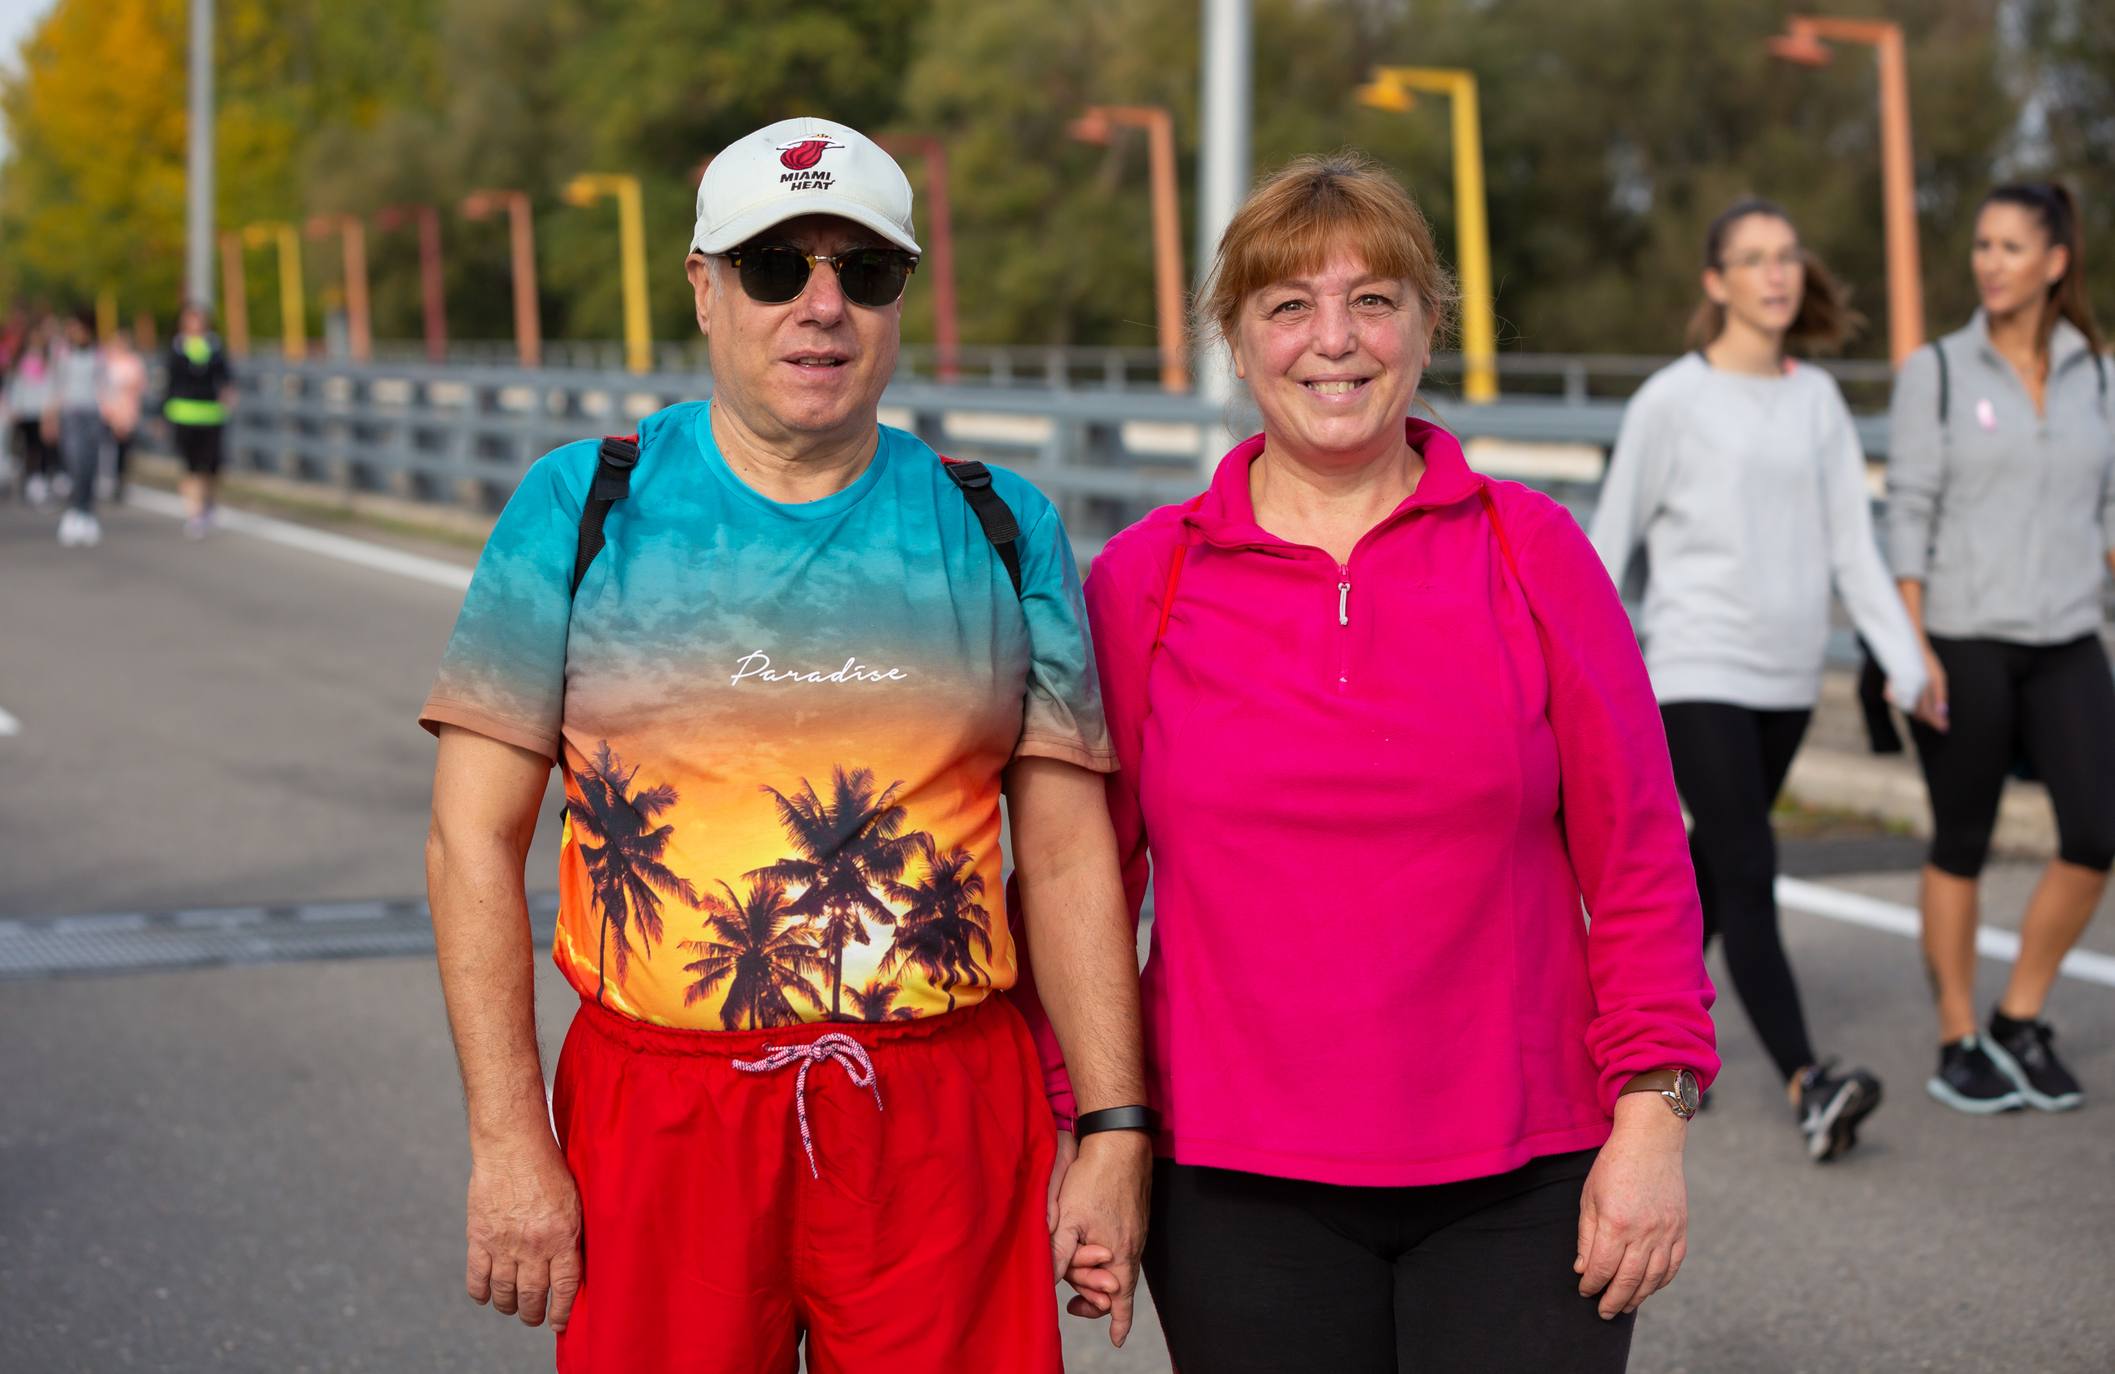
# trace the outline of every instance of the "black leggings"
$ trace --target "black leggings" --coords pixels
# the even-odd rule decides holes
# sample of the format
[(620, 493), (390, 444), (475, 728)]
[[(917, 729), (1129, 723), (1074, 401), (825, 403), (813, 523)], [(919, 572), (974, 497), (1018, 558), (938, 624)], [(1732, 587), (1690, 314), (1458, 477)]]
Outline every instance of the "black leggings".
[(1778, 856), (1769, 816), (1809, 722), (1811, 711), (1758, 710), (1720, 702), (1680, 702), (1661, 705), (1678, 790), (1693, 819), (1690, 847), (1701, 899), (1706, 944), (1715, 933), (1722, 937), (1726, 962), (1741, 1003), (1769, 1055), (1784, 1079), (1815, 1062), (1797, 988), (1782, 941), (1774, 892)]
[(2106, 872), (2115, 862), (2115, 679), (2100, 640), (2090, 635), (2063, 644), (2037, 647), (1998, 640), (1929, 638), (1947, 676), (1950, 730), (1943, 735), (1916, 721), (1911, 726), (1934, 811), (1934, 836), (1928, 861), (1939, 870), (1963, 878), (1978, 877), (1986, 861), (2006, 776), (2022, 753), (2047, 788), (2059, 831), (2059, 857), (2069, 863)]
[(1540, 1158), (1506, 1175), (1426, 1187), (1390, 1188), (1340, 1186), (1156, 1161), (1145, 1268), (1174, 1367), (1181, 1374), (1448, 1374), (1458, 1371), (1566, 1371), (1570, 1374), (1619, 1374), (1626, 1367), (1635, 1316), (1599, 1319), (1596, 1298), (1581, 1297), (1574, 1269), (1581, 1190), (1596, 1151)]
[(49, 476), (56, 468), (52, 446), (47, 444), (43, 436), (41, 418), (17, 418), (15, 425), (22, 457), (22, 478)]

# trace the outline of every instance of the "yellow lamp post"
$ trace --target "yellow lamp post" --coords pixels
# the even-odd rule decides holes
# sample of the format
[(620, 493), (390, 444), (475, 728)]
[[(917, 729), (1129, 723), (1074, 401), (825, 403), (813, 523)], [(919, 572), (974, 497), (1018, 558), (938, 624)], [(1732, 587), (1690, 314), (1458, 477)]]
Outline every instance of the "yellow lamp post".
[(285, 359), (292, 362), (304, 361), (306, 356), (305, 319), (300, 233), (294, 224), (281, 221), (270, 221), (247, 225), (243, 231), (244, 242), (252, 247), (261, 247), (277, 242), (282, 314), (282, 348)]
[(602, 197), (613, 196), (619, 201), (620, 261), (627, 367), (633, 373), (649, 373), (653, 364), (646, 288), (642, 196), (638, 178), (628, 174), (589, 174), (575, 176), (564, 189), (565, 200), (576, 206), (589, 206)]
[(1477, 79), (1469, 70), (1452, 68), (1378, 67), (1371, 81), (1356, 92), (1362, 105), (1402, 113), (1414, 107), (1416, 91), (1444, 95), (1450, 99), (1452, 129), (1459, 268), (1461, 273), (1465, 399), (1472, 403), (1486, 403), (1498, 397), (1494, 312)]

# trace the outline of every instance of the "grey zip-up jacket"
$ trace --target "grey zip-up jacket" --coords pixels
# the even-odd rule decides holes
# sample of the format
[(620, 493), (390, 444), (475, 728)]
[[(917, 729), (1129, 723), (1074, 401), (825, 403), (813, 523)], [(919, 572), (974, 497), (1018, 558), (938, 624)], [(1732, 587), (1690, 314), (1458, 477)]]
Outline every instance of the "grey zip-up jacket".
[(1886, 518), (1892, 567), (1898, 578), (1923, 581), (1926, 632), (1948, 638), (1987, 638), (2039, 646), (2067, 642), (2100, 630), (2102, 588), (2115, 535), (2115, 396), (2103, 393), (2100, 371), (2082, 333), (2061, 320), (2052, 334), (2043, 414), (2037, 414), (2025, 384), (1990, 343), (1985, 314), (1979, 310), (1967, 326), (1937, 341), (1946, 358), (1946, 415), (1942, 424), (1940, 367), (1931, 346), (1907, 358), (1897, 378), (1891, 406)]

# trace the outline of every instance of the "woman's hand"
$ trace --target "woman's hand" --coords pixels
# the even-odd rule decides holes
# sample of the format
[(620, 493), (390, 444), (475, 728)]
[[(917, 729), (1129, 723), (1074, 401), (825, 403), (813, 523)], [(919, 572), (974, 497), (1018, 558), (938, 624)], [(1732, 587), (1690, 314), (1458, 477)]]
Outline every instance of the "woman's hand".
[(1914, 717), (1939, 732), (1947, 732), (1950, 723), (1947, 680), (1944, 667), (1926, 640), (1922, 646), (1928, 681), (1926, 689), (1919, 697), (1912, 712)]
[(1575, 1272), (1581, 1275), (1581, 1296), (1600, 1295), (1599, 1312), (1603, 1320), (1635, 1311), (1647, 1298), (1671, 1282), (1686, 1258), (1687, 1211), (1683, 1159), (1687, 1125), (1658, 1094), (1637, 1093), (1618, 1098), (1613, 1131), (1588, 1177), (1582, 1195)]

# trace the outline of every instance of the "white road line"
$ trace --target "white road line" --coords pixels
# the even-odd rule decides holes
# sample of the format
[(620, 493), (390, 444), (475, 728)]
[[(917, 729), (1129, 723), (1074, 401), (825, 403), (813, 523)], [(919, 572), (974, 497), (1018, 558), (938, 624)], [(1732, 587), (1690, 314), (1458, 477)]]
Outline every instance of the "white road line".
[[(248, 512), (222, 508), (216, 516), (223, 528), (323, 556), (459, 591), (468, 587), (472, 570), (462, 566)], [(135, 485), (127, 493), (127, 504), (155, 513), (180, 518), (186, 514), (182, 499), (160, 491)]]
[(0, 708), (0, 737), (16, 736), (21, 733), (20, 721), (5, 710)]
[[(1919, 937), (1921, 921), (1914, 908), (1795, 878), (1780, 876), (1775, 883), (1779, 905), (1801, 912), (1914, 939)], [(2061, 964), (2061, 973), (2085, 981), (2115, 988), (2115, 957), (2091, 951), (2073, 950)], [(1977, 952), (1984, 957), (2008, 962), (2017, 958), (2021, 942), (2015, 932), (1983, 926), (1977, 930)]]

